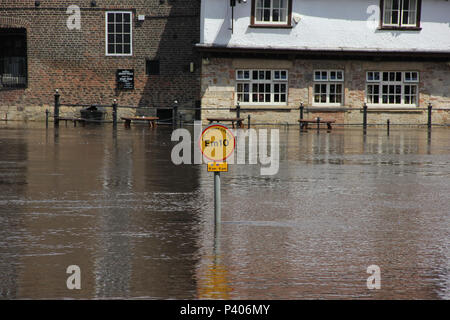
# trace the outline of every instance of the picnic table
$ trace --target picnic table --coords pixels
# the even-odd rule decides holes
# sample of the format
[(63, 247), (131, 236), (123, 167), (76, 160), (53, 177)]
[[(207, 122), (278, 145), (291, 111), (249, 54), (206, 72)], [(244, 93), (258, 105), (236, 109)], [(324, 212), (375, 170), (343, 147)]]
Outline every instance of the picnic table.
[(331, 124), (336, 122), (336, 120), (332, 119), (322, 119), (318, 118), (316, 119), (312, 119), (308, 120), (302, 119), (299, 120), (301, 129), (306, 129), (308, 128), (308, 124), (326, 124), (328, 129), (330, 130), (332, 129), (332, 125)]
[(244, 118), (223, 118), (217, 117), (219, 118), (207, 118), (207, 119), (210, 123), (215, 122), (231, 122), (232, 124), (232, 128), (236, 128), (235, 127), (234, 123), (236, 122), (238, 127), (240, 128), (244, 128), (243, 122), (244, 120)]
[(152, 128), (156, 127), (156, 120), (159, 120), (159, 117), (147, 117), (144, 116), (140, 117), (121, 117), (121, 119), (125, 121), (125, 126), (126, 128), (130, 128), (131, 126), (131, 121), (147, 121), (149, 125), (150, 128)]

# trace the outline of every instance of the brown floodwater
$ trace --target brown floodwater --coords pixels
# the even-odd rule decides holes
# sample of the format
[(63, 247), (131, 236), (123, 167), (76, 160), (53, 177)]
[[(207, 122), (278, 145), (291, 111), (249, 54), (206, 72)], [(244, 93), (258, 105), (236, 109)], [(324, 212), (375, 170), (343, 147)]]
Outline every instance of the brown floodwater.
[[(206, 165), (174, 165), (171, 161), (171, 128), (161, 126), (154, 130), (138, 125), (126, 130), (120, 126), (115, 133), (111, 125), (78, 127), (61, 126), (57, 133), (41, 124), (0, 122), (0, 299), (83, 298), (204, 299), (450, 299), (450, 128), (433, 128), (432, 134), (421, 128), (392, 128), (389, 137), (384, 129), (370, 128), (365, 137), (360, 128), (335, 129), (331, 132), (301, 132), (295, 127), (280, 127), (280, 170), (276, 176), (260, 176), (260, 165), (231, 165), (230, 172), (222, 174), (222, 226), (214, 229), (213, 174), (206, 172)], [(381, 268), (381, 290), (367, 290), (367, 267), (374, 264)], [(66, 268), (77, 264), (81, 270), (81, 290), (68, 290)]]

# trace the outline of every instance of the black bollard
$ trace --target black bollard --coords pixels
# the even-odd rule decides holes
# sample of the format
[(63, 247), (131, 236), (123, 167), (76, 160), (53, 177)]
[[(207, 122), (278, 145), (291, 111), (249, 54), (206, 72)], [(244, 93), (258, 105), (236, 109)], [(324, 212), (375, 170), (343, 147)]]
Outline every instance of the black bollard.
[(54, 123), (55, 127), (59, 127), (59, 115), (60, 99), (60, 95), (59, 93), (57, 88), (54, 97)]
[(250, 125), (251, 117), (252, 116), (248, 115), (248, 129), (250, 129)]
[(367, 127), (367, 107), (366, 103), (364, 103), (363, 108), (363, 130), (366, 131)]
[(391, 120), (387, 119), (387, 135), (391, 134), (390, 133), (390, 121)]
[(239, 101), (236, 107), (236, 118), (240, 118), (240, 106)]
[(432, 125), (432, 105), (433, 104), (429, 103), (428, 108), (428, 124), (427, 122), (428, 129), (431, 129)]
[(112, 106), (113, 110), (112, 114), (113, 120), (113, 127), (116, 127), (117, 125), (117, 99), (114, 99), (113, 105)]
[(320, 117), (317, 117), (317, 129), (319, 132), (320, 126)]
[(49, 115), (49, 111), (47, 108), (45, 112), (46, 116), (46, 128), (48, 128), (48, 123)]
[(303, 101), (300, 105), (299, 109), (300, 111), (300, 120), (303, 120), (304, 116), (304, 108)]
[(172, 124), (174, 127), (177, 126), (178, 110), (178, 102), (176, 99), (174, 102), (172, 116)]

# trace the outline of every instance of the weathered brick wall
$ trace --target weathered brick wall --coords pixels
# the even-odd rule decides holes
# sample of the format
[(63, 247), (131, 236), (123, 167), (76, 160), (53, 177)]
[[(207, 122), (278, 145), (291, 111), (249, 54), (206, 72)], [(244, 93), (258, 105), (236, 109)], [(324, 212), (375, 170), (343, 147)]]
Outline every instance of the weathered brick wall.
[[(301, 102), (306, 107), (311, 107), (313, 100), (313, 76), (314, 70), (339, 69), (344, 70), (344, 108), (352, 108), (356, 110), (333, 112), (325, 112), (321, 111), (304, 113), (305, 118), (335, 118), (337, 123), (354, 124), (359, 124), (363, 121), (360, 109), (364, 105), (366, 78), (366, 71), (420, 71), (419, 96), (420, 108), (426, 108), (430, 101), (434, 108), (445, 108), (449, 111), (433, 111), (433, 123), (450, 124), (450, 64), (443, 62), (384, 62), (349, 60), (276, 60), (208, 57), (208, 61), (204, 58), (201, 84), (202, 100), (202, 107), (208, 108), (220, 108), (224, 110), (206, 110), (202, 112), (203, 119), (212, 116), (229, 117), (234, 116), (236, 112), (230, 112), (230, 108), (235, 106), (235, 70), (241, 68), (257, 68), (270, 69), (283, 68), (289, 70), (289, 88), (288, 105), (284, 107), (276, 106), (241, 106), (242, 109), (249, 108), (258, 108), (258, 111), (240, 112), (243, 117), (251, 115), (253, 123), (297, 123), (299, 116), (299, 110), (284, 110), (279, 112), (269, 111), (260, 111), (264, 108), (298, 108)], [(368, 124), (385, 123), (389, 118), (392, 124), (427, 124), (427, 111), (404, 111), (400, 112), (386, 109), (386, 112), (369, 112), (368, 119)]]
[[(180, 105), (193, 106), (199, 98), (200, 82), (199, 60), (193, 48), (194, 43), (199, 42), (200, 12), (200, 0), (145, 0), (96, 0), (97, 6), (92, 8), (89, 0), (60, 1), (56, 0), (41, 1), (40, 7), (34, 8), (34, 1), (16, 0), (0, 0), (0, 28), (27, 28), (28, 69), (28, 85), (27, 89), (0, 90), (0, 107), (29, 107), (51, 105), (55, 89), (59, 89), (62, 103), (76, 103), (89, 104), (93, 103), (110, 104), (116, 98), (120, 105), (137, 105), (143, 107), (169, 106), (177, 99)], [(109, 57), (105, 55), (105, 13), (107, 9), (133, 10), (133, 57)], [(117, 91), (116, 86), (116, 69), (135, 69), (135, 91)], [(69, 5), (78, 5), (81, 9), (81, 30), (69, 30), (65, 24), (69, 16), (66, 12)], [(160, 59), (160, 75), (146, 75), (146, 59)], [(196, 64), (196, 69), (194, 73), (189, 72), (189, 65), (192, 61)], [(137, 15), (146, 15), (146, 20), (141, 23), (137, 21)]]

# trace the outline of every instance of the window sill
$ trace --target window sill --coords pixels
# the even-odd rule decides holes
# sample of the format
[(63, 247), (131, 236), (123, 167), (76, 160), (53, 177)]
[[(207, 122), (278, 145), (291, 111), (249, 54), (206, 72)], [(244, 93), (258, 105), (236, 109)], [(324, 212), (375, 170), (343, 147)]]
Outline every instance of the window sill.
[(0, 84), (0, 91), (8, 91), (19, 90), (23, 90), (27, 89), (27, 86), (23, 85), (25, 86), (8, 87), (2, 87)]
[[(401, 113), (423, 113), (424, 110), (417, 109), (420, 107), (414, 106), (372, 106), (368, 105), (367, 112), (380, 112)], [(362, 109), (361, 112), (363, 112)]]
[(423, 29), (420, 27), (404, 27), (386, 26), (382, 26), (378, 28), (378, 30), (397, 31), (419, 31)]
[[(289, 112), (292, 110), (298, 110), (298, 108), (294, 109), (289, 107), (286, 105), (260, 105), (262, 106), (254, 105), (240, 105), (240, 108), (241, 112), (246, 112), (253, 111), (255, 112), (260, 111), (264, 112), (265, 111), (285, 112)], [(231, 111), (235, 112), (237, 108), (230, 108), (230, 112)]]
[(252, 28), (273, 28), (288, 29), (292, 29), (293, 27), (292, 25), (272, 24), (250, 24), (249, 27)]

